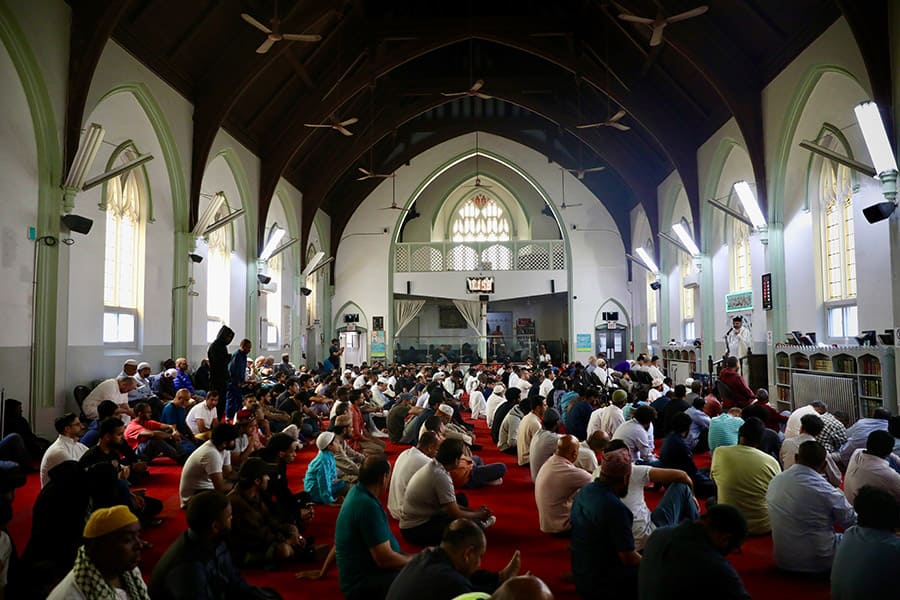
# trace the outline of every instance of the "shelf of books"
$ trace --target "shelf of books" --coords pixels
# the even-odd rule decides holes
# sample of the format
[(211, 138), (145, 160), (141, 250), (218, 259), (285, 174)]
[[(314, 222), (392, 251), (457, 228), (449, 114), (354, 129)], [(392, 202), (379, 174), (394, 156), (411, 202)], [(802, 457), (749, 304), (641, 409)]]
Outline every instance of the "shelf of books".
[(871, 414), (876, 408), (885, 407), (896, 415), (898, 406), (894, 372), (894, 348), (889, 346), (829, 347), (778, 345), (776, 349), (776, 391), (779, 410), (794, 409), (815, 400), (822, 400), (834, 406), (833, 410), (846, 410), (853, 421)]
[(698, 361), (699, 354), (696, 347), (692, 344), (676, 344), (665, 344), (661, 350), (661, 356), (663, 364), (663, 369), (666, 374), (673, 379), (673, 383), (678, 384), (683, 384), (688, 377), (692, 377), (694, 373), (700, 372)]

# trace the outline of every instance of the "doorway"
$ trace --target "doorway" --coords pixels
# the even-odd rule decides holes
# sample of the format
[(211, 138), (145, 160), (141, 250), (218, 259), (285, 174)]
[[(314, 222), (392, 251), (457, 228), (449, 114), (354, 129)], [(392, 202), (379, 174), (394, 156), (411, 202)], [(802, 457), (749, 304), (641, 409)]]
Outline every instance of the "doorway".
[(626, 359), (627, 355), (626, 343), (628, 330), (626, 326), (616, 324), (614, 328), (596, 328), (595, 333), (595, 350), (597, 355), (604, 355), (609, 366), (612, 366)]
[(347, 364), (354, 365), (358, 365), (367, 360), (367, 338), (366, 331), (355, 328), (352, 330), (343, 329), (339, 331), (339, 339), (340, 347), (344, 349), (341, 367), (345, 368)]

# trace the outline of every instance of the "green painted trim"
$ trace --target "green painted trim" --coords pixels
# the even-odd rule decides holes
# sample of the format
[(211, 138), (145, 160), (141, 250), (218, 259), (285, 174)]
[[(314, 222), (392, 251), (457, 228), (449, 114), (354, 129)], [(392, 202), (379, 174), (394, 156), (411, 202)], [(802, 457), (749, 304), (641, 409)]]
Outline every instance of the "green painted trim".
[[(28, 36), (22, 31), (6, 3), (0, 0), (0, 41), (4, 46), (16, 71), (29, 107), (35, 137), (38, 191), (36, 228), (38, 237), (59, 238), (63, 195), (59, 188), (62, 178), (62, 155), (55, 114), (41, 68), (31, 48)], [(59, 264), (59, 244), (49, 246), (39, 242), (36, 251), (35, 282), (32, 322), (32, 355), (30, 377), (30, 396), (27, 400), (28, 415), (33, 418), (35, 408), (56, 406), (56, 346), (58, 342), (65, 346), (65, 336), (60, 336), (57, 331)]]
[(597, 327), (600, 322), (598, 319), (602, 312), (602, 308), (611, 303), (617, 306), (622, 312), (625, 315), (628, 328), (632, 330), (632, 323), (630, 315), (624, 305), (617, 299), (610, 297), (601, 303), (594, 317), (594, 326)]
[(141, 82), (125, 82), (110, 89), (97, 101), (94, 110), (106, 99), (120, 93), (131, 93), (143, 110), (153, 129), (162, 150), (168, 174), (172, 198), (174, 230), (173, 281), (172, 305), (173, 313), (171, 333), (172, 356), (186, 356), (188, 351), (188, 338), (190, 330), (188, 294), (174, 293), (188, 285), (189, 267), (185, 255), (193, 250), (193, 239), (189, 232), (189, 208), (186, 182), (180, 155), (172, 130), (164, 113), (147, 85)]
[[(302, 271), (300, 266), (302, 257), (300, 243), (296, 243), (290, 248), (291, 266), (291, 295), (289, 299), (282, 298), (282, 302), (289, 300), (295, 314), (299, 315), (299, 307), (294, 305), (295, 300), (301, 297), (300, 292), (301, 283), (300, 278)], [(289, 195), (280, 181), (274, 194), (281, 204), (287, 220), (288, 232), (291, 238), (300, 240), (299, 229), (295, 212), (289, 201)], [(297, 319), (292, 318), (292, 329), (290, 343), (291, 360), (295, 365), (300, 363), (302, 356), (298, 343), (301, 338), (303, 328), (300, 324), (296, 323)], [(282, 267), (282, 279), (284, 276), (285, 267)]]
[[(530, 236), (532, 236), (531, 230), (532, 220), (519, 196), (511, 189), (504, 179), (490, 175), (485, 174), (484, 177), (489, 183), (493, 183), (500, 187), (516, 201), (525, 220)], [(438, 203), (437, 208), (432, 215), (431, 228), (434, 232), (438, 217), (444, 209), (449, 198), (460, 190), (464, 182), (469, 180), (473, 177), (471, 175), (456, 179), (453, 185), (449, 186)], [(460, 205), (468, 197), (464, 195), (455, 202), (450, 212), (452, 215)], [(507, 203), (497, 196), (490, 196), (500, 202), (507, 214), (512, 215)], [(519, 232), (514, 221), (511, 224), (511, 235), (518, 239)], [(445, 241), (449, 241), (450, 231), (449, 220), (444, 232)]]
[[(848, 140), (841, 130), (836, 125), (825, 122), (814, 140), (819, 143), (825, 135), (830, 135), (834, 136), (837, 145), (844, 150), (846, 154), (850, 159), (854, 158), (852, 150)], [(810, 198), (814, 195), (819, 198), (818, 189), (814, 194), (810, 189), (812, 173), (814, 169), (819, 170), (825, 158), (810, 151), (807, 163), (807, 173), (803, 209), (807, 211), (811, 210)], [(849, 169), (852, 183), (854, 187), (858, 185), (858, 178), (857, 173), (854, 169)], [(818, 178), (815, 186), (818, 188)]]
[[(327, 268), (323, 280), (322, 298), (320, 305), (321, 310), (320, 325), (324, 333), (324, 323), (331, 323), (332, 317), (332, 300), (334, 293), (334, 287), (330, 282), (330, 278), (331, 268)], [(324, 214), (321, 210), (317, 210), (313, 218), (313, 222), (320, 245), (320, 250), (325, 252), (326, 258), (330, 256), (331, 247), (330, 242), (330, 232), (321, 222)], [(317, 344), (317, 356), (322, 357), (326, 357), (327, 348), (330, 343), (330, 336), (327, 341), (319, 338), (314, 339), (313, 342)], [(306, 344), (310, 343), (309, 337)]]
[[(359, 330), (368, 331), (369, 320), (364, 311), (353, 301), (346, 301), (335, 313), (335, 317), (331, 324), (332, 325), (331, 330), (333, 335), (339, 331), (339, 325), (337, 321), (337, 315), (342, 315), (347, 307), (354, 306), (361, 316), (360, 323), (363, 323), (363, 325), (356, 324)], [(331, 339), (330, 335), (326, 336), (329, 340), (329, 344)], [(366, 354), (368, 357), (368, 348)]]
[[(490, 157), (506, 167), (515, 171), (533, 187), (551, 209), (559, 227), (565, 247), (567, 262), (567, 283), (568, 323), (569, 341), (575, 340), (574, 325), (572, 256), (571, 244), (568, 233), (558, 207), (544, 188), (524, 169), (511, 160), (494, 153), (488, 153)], [(393, 238), (389, 247), (388, 268), (388, 312), (385, 327), (386, 353), (388, 361), (393, 360), (394, 295), (395, 255), (403, 215), (398, 215), (392, 234)], [(415, 202), (426, 186), (426, 182), (431, 183), (435, 176), (472, 150), (469, 150), (445, 161), (422, 179), (404, 203), (403, 207), (408, 208)], [(570, 350), (570, 361), (575, 351)], [(570, 343), (570, 349), (575, 347)], [(482, 148), (479, 152), (485, 152)]]
[[(144, 164), (138, 167), (142, 179), (146, 203), (146, 213), (142, 212), (142, 217), (146, 216), (146, 223), (154, 223), (153, 211), (152, 190), (149, 177)], [(105, 171), (110, 171), (115, 165), (116, 161), (122, 152), (130, 149), (139, 157), (140, 153), (132, 140), (127, 140), (115, 148), (106, 164)], [(108, 180), (102, 184), (101, 203), (100, 201), (99, 206), (102, 211), (106, 210), (108, 191)]]
[[(767, 264), (772, 275), (773, 309), (767, 318), (769, 330), (778, 335), (787, 330), (787, 281), (785, 264), (784, 227), (784, 197), (787, 174), (787, 167), (797, 129), (809, 99), (824, 74), (831, 73), (842, 75), (859, 85), (861, 89), (865, 89), (857, 78), (849, 71), (839, 65), (827, 64), (817, 64), (809, 68), (796, 88), (789, 103), (780, 129), (781, 133), (772, 162), (773, 168), (768, 179), (769, 185), (768, 229)], [(774, 345), (768, 348), (769, 360), (769, 380), (774, 387)]]

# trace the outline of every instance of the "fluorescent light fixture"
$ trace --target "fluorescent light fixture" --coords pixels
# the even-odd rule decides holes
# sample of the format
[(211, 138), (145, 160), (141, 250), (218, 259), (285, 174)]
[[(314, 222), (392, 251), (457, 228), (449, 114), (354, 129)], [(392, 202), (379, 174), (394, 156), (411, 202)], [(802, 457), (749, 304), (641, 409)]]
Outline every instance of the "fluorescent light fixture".
[(699, 255), (700, 251), (693, 239), (684, 227), (682, 223), (674, 223), (672, 228), (678, 238), (691, 255), (695, 257)]
[(889, 140), (877, 105), (871, 101), (867, 101), (856, 106), (854, 110), (864, 138), (866, 146), (878, 174), (898, 170), (896, 159)]
[(740, 201), (745, 212), (755, 227), (759, 229), (763, 229), (767, 228), (767, 222), (757, 202), (755, 195), (751, 189), (749, 183), (744, 180), (735, 183), (733, 187)]
[(85, 178), (95, 159), (105, 134), (104, 128), (100, 124), (92, 123), (88, 127), (80, 143), (65, 181), (63, 187), (76, 190), (81, 190)]
[(658, 273), (658, 268), (653, 259), (647, 251), (642, 247), (638, 247), (635, 251), (639, 258), (650, 271), (654, 273)]
[(291, 238), (291, 239), (274, 249), (271, 254), (266, 260), (268, 260), (279, 254), (290, 247), (299, 242), (299, 238)]
[(229, 214), (208, 226), (202, 233), (204, 237), (221, 228), (240, 217), (245, 213), (245, 209), (241, 208)]
[(269, 231), (265, 245), (262, 252), (259, 257), (259, 261), (267, 261), (273, 254), (281, 240), (286, 235), (286, 230), (280, 227), (276, 224), (273, 224)]
[(224, 193), (220, 191), (215, 194), (211, 199), (206, 208), (200, 216), (191, 234), (197, 236), (203, 235), (211, 224), (217, 213), (226, 201)]
[(152, 154), (147, 154), (138, 157), (128, 162), (92, 178), (84, 182), (82, 191), (86, 191), (113, 178), (124, 174), (154, 158)]

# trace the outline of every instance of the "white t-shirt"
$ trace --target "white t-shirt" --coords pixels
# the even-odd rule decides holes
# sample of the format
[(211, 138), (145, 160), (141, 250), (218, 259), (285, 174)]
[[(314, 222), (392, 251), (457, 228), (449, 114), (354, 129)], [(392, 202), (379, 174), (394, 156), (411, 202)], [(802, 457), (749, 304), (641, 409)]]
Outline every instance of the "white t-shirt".
[(202, 419), (208, 430), (213, 428), (218, 418), (217, 410), (214, 406), (212, 409), (208, 408), (204, 400), (191, 408), (186, 417), (186, 423), (190, 430), (195, 434), (201, 433), (196, 419)]
[(606, 407), (600, 407), (593, 411), (590, 416), (587, 428), (587, 438), (590, 438), (593, 433), (602, 429), (601, 422), (602, 424), (602, 418)]
[(415, 473), (408, 483), (402, 504), (402, 513), (400, 521), (400, 528), (407, 529), (425, 524), (434, 516), (443, 510), (443, 506), (456, 502), (454, 486), (449, 472), (440, 464), (433, 459), (430, 464), (426, 464)]
[[(69, 572), (51, 592), (47, 598), (49, 600), (89, 600), (79, 586), (75, 579), (74, 571), (70, 570)], [(120, 588), (115, 588), (116, 600), (130, 600), (126, 590)], [(143, 581), (139, 568), (135, 567), (132, 571), (140, 585), (146, 590), (146, 586)]]
[(218, 450), (210, 440), (198, 447), (189, 457), (182, 470), (179, 489), (182, 507), (184, 507), (192, 496), (200, 490), (213, 490), (214, 486), (210, 477), (213, 473), (224, 473), (224, 466), (231, 466), (231, 456), (228, 450)]
[[(651, 513), (645, 501), (644, 494), (644, 488), (650, 480), (649, 475), (651, 466), (633, 464), (627, 494), (622, 501), (633, 514), (633, 523), (632, 528), (636, 552), (642, 550), (648, 537), (656, 528), (651, 519)], [(599, 466), (593, 474), (594, 478), (599, 477)]]
[(79, 442), (70, 438), (60, 435), (57, 440), (52, 443), (45, 452), (42, 459), (40, 467), (40, 479), (42, 488), (49, 482), (49, 470), (63, 462), (69, 460), (78, 461), (87, 452), (88, 448)]
[(472, 418), (480, 418), (485, 416), (487, 407), (483, 393), (477, 389), (470, 392), (469, 401), (469, 406), (472, 412)]
[[(128, 393), (120, 393), (117, 379), (113, 378), (104, 381), (97, 385), (90, 393), (83, 402), (82, 409), (86, 417), (95, 421), (98, 417), (97, 408), (100, 403), (105, 400), (110, 400), (121, 406), (128, 406)], [(125, 425), (131, 420), (130, 415), (118, 415)]]
[(429, 463), (431, 459), (417, 448), (413, 447), (402, 452), (397, 458), (391, 475), (388, 499), (388, 510), (395, 519), (400, 520), (402, 516), (402, 506), (407, 487), (414, 474), (423, 466)]
[(553, 389), (554, 381), (546, 377), (540, 384), (539, 393), (543, 398), (548, 398)]
[(491, 393), (487, 400), (486, 415), (486, 423), (489, 428), (492, 427), (493, 417), (498, 407), (507, 401), (504, 396)]

